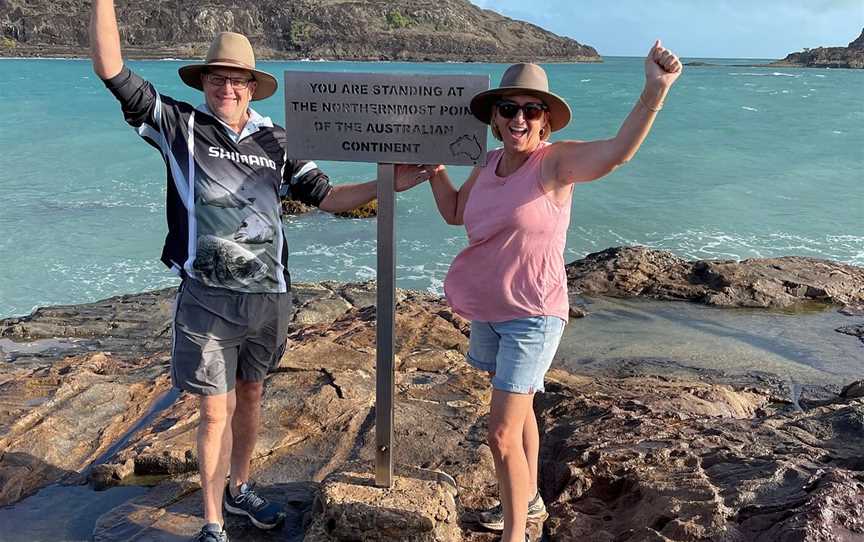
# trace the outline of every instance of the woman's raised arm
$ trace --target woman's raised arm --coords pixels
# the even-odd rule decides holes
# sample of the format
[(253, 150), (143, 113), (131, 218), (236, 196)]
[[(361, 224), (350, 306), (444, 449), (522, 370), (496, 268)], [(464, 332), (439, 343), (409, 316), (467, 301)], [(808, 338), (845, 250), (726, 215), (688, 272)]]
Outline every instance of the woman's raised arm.
[(580, 141), (561, 141), (552, 144), (548, 156), (548, 162), (544, 164), (544, 169), (549, 168), (546, 178), (553, 177), (559, 186), (599, 179), (631, 159), (636, 153), (652, 127), (655, 117), (662, 107), (669, 90), (682, 72), (682, 64), (676, 55), (667, 49), (657, 39), (645, 60), (645, 85), (639, 98), (613, 139), (586, 142)]

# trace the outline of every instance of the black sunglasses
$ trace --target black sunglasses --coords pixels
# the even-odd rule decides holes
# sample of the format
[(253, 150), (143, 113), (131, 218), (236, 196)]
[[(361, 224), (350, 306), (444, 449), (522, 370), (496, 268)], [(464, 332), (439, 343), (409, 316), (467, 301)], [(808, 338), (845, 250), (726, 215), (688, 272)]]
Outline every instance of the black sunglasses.
[(535, 120), (541, 117), (542, 113), (548, 110), (548, 106), (542, 103), (529, 103), (521, 106), (514, 102), (507, 100), (503, 100), (496, 103), (497, 110), (499, 115), (506, 119), (512, 119), (517, 115), (519, 110), (522, 110), (525, 120)]

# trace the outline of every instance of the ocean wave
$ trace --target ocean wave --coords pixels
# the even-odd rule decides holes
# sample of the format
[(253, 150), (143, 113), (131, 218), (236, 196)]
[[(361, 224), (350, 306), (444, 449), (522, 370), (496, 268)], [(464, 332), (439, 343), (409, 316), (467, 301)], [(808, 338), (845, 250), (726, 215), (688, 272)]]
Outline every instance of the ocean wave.
[(751, 107), (747, 106), (741, 106), (741, 109), (757, 112), (760, 111), (756, 108)]
[(716, 230), (699, 230), (689, 229), (672, 233), (652, 231), (635, 236), (626, 235), (611, 229), (599, 229), (578, 226), (570, 230), (565, 256), (567, 263), (588, 254), (614, 246), (627, 246), (640, 245), (661, 250), (667, 250), (680, 257), (693, 260), (710, 259), (730, 259), (737, 260), (798, 255), (830, 260), (853, 265), (864, 265), (864, 235), (843, 234), (839, 235), (811, 236), (779, 231), (754, 234)]
[(53, 263), (38, 270), (34, 270), (33, 282), (38, 284), (26, 298), (19, 296), (10, 298), (3, 295), (0, 287), (0, 297), (4, 297), (4, 303), (0, 303), (0, 314), (9, 316), (31, 313), (35, 308), (60, 304), (92, 302), (117, 295), (175, 286), (179, 283), (179, 279), (172, 275), (154, 256), (141, 259), (127, 258), (105, 263), (90, 262), (78, 259), (73, 263)]
[(745, 76), (768, 77), (787, 77), (798, 78), (802, 76), (799, 74), (791, 74), (780, 72), (763, 73), (749, 72), (729, 72), (728, 75), (733, 76)]
[(816, 257), (856, 265), (864, 265), (864, 236), (848, 235), (829, 235), (821, 238), (783, 232), (776, 232), (758, 235), (718, 231), (708, 231), (688, 230), (682, 232), (647, 238), (642, 244), (655, 248), (666, 249), (691, 259), (728, 258), (738, 260), (753, 258), (777, 257), (793, 255)]

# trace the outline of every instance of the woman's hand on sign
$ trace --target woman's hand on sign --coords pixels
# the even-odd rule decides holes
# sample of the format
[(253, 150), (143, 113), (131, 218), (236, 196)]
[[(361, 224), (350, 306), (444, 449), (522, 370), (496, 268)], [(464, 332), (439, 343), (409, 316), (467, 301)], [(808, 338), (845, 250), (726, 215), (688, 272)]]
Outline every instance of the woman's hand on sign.
[(401, 164), (396, 166), (395, 179), (395, 192), (401, 192), (410, 189), (428, 180), (444, 167), (443, 165), (407, 165)]

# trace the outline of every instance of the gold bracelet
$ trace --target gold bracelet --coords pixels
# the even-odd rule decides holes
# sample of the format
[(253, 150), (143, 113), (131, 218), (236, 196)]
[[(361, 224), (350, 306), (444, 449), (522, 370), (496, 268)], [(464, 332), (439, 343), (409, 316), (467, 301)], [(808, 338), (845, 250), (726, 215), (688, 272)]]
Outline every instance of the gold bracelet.
[(656, 113), (660, 111), (663, 107), (663, 102), (661, 101), (659, 105), (655, 108), (650, 107), (643, 99), (642, 95), (640, 92), (639, 101), (646, 109), (647, 109), (652, 112)]

